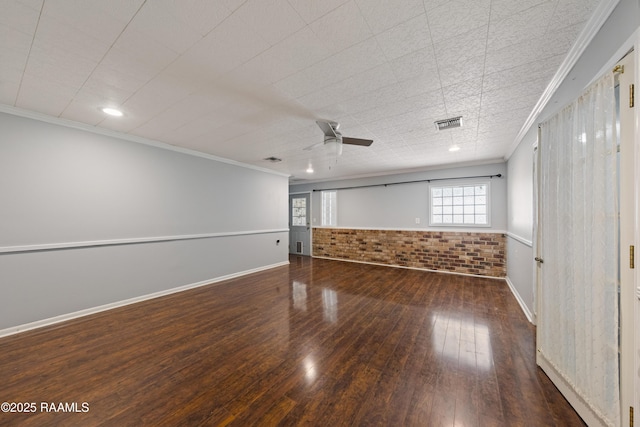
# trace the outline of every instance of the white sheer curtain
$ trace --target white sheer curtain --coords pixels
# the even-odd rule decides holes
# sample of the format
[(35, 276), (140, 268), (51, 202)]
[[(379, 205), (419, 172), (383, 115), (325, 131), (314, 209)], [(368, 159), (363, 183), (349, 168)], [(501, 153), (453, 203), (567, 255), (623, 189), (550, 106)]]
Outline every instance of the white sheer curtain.
[(539, 252), (545, 262), (539, 268), (538, 354), (593, 413), (606, 425), (620, 425), (618, 361), (618, 319), (617, 270), (618, 264), (616, 178), (616, 120), (613, 76), (609, 73), (587, 89), (583, 95), (541, 126), (539, 146), (540, 152), (539, 184), (540, 200)]

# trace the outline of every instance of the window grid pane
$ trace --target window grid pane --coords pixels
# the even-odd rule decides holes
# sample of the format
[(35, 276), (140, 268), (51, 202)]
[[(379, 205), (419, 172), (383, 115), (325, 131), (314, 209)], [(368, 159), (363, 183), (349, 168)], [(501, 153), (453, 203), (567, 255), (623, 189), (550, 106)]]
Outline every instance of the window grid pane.
[(337, 193), (334, 189), (329, 191), (322, 191), (322, 215), (321, 222), (323, 226), (337, 226)]
[(294, 198), (292, 201), (292, 226), (306, 226), (306, 198)]
[(478, 185), (455, 186), (439, 187), (431, 187), (431, 223), (435, 225), (441, 224), (464, 225), (488, 225), (488, 217), (487, 212), (489, 199), (488, 196), (488, 184), (482, 184)]

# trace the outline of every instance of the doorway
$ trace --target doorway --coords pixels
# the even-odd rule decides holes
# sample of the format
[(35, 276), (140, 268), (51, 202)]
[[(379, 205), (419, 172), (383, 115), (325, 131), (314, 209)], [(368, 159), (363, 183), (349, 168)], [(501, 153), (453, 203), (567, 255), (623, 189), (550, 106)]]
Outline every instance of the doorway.
[(636, 127), (631, 88), (635, 81), (634, 56), (632, 51), (615, 68), (599, 78), (578, 98), (542, 124), (535, 161), (537, 221), (536, 246), (537, 300), (537, 362), (589, 425), (617, 424), (629, 426), (634, 402), (634, 339), (636, 332), (634, 323), (635, 275), (630, 261), (635, 234), (636, 196), (634, 172)]
[(289, 197), (289, 218), (290, 232), (289, 253), (299, 255), (311, 256), (311, 233), (310, 224), (311, 206), (309, 193), (303, 193), (301, 194), (291, 194)]

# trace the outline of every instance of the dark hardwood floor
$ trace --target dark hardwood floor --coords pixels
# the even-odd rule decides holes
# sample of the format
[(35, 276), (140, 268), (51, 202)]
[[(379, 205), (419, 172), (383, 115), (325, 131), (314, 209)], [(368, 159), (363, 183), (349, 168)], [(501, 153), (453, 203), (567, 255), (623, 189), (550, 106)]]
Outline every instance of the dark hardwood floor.
[[(41, 426), (177, 426), (219, 425), (402, 426), (571, 426), (584, 424), (535, 363), (534, 327), (528, 323), (504, 281), (450, 275), (292, 256), (290, 265), (0, 339), (0, 402), (37, 404), (35, 413), (0, 413), (0, 425)], [(60, 401), (72, 412), (42, 410), (60, 409)]]

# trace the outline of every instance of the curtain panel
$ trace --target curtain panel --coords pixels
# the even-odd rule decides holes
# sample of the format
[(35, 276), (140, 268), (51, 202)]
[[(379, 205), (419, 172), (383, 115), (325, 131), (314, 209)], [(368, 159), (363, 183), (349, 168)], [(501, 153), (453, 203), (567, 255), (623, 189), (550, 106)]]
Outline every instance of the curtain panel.
[(538, 267), (539, 279), (538, 355), (546, 360), (591, 410), (606, 425), (616, 426), (620, 424), (618, 347), (618, 292), (617, 161), (616, 106), (613, 75), (609, 73), (588, 88), (584, 94), (553, 117), (541, 125), (539, 147), (540, 151), (539, 184), (539, 252), (545, 262)]

